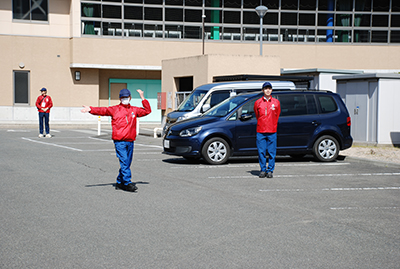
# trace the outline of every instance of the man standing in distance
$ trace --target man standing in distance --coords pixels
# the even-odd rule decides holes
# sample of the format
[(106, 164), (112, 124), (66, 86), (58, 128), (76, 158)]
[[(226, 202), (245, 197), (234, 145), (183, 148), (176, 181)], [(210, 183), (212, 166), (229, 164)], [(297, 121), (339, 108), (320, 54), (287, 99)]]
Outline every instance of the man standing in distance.
[(136, 185), (131, 181), (132, 176), (130, 167), (132, 162), (134, 145), (134, 142), (136, 138), (136, 134), (137, 118), (145, 116), (151, 113), (151, 108), (149, 102), (144, 97), (143, 91), (139, 89), (137, 90), (142, 100), (143, 107), (130, 106), (131, 94), (128, 89), (122, 89), (119, 94), (120, 104), (118, 105), (107, 107), (95, 107), (83, 106), (84, 108), (80, 112), (85, 113), (89, 112), (93, 115), (106, 116), (111, 116), (112, 120), (112, 138), (114, 142), (117, 157), (119, 158), (120, 166), (119, 173), (116, 180), (116, 189), (120, 189), (132, 192), (135, 192), (137, 189)]
[(53, 106), (53, 103), (51, 97), (47, 95), (47, 88), (43, 88), (39, 91), (41, 91), (41, 95), (37, 98), (36, 102), (36, 106), (38, 110), (39, 114), (39, 138), (40, 138), (44, 137), (43, 128), (43, 122), (44, 120), (45, 130), (46, 134), (45, 137), (51, 137), (49, 124), (49, 120), (50, 110)]
[[(275, 162), (277, 142), (277, 129), (278, 121), (281, 110), (279, 101), (271, 96), (273, 90), (271, 83), (265, 82), (262, 87), (262, 89), (264, 96), (257, 100), (254, 105), (254, 109), (257, 120), (257, 132), (256, 141), (261, 172), (259, 175), (260, 178), (272, 178), (275, 166)], [(266, 163), (267, 161), (266, 156), (268, 152), (268, 169)]]

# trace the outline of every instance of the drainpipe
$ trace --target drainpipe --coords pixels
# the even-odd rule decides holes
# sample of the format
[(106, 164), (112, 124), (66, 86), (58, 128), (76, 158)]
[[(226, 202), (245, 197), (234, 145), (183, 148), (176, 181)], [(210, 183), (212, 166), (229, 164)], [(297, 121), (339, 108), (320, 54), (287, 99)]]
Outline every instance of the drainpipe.
[[(334, 14), (332, 13), (328, 14), (327, 15), (327, 26), (329, 27), (333, 27), (334, 25)], [(326, 42), (333, 42), (333, 29), (327, 29), (326, 34)], [(329, 11), (333, 11), (334, 9), (334, 0), (328, 0), (328, 9)]]

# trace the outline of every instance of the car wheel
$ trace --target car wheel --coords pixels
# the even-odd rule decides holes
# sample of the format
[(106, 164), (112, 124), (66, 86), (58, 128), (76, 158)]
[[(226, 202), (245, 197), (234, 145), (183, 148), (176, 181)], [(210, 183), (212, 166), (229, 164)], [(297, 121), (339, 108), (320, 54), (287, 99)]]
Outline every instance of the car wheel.
[(205, 143), (202, 149), (202, 155), (206, 162), (213, 165), (225, 163), (228, 159), (230, 155), (230, 149), (229, 145), (224, 139), (215, 137), (217, 138), (212, 138)]
[(317, 139), (314, 145), (313, 150), (314, 156), (320, 161), (324, 162), (335, 161), (339, 154), (339, 145), (336, 139), (331, 136), (327, 135), (321, 137)]

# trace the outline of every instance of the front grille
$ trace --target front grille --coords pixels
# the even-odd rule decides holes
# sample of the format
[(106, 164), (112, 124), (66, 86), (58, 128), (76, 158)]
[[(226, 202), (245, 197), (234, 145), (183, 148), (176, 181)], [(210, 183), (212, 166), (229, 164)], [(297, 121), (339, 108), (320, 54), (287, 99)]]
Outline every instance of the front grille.
[(169, 129), (167, 133), (166, 137), (173, 136), (179, 136), (179, 133), (181, 132), (177, 131), (176, 131)]

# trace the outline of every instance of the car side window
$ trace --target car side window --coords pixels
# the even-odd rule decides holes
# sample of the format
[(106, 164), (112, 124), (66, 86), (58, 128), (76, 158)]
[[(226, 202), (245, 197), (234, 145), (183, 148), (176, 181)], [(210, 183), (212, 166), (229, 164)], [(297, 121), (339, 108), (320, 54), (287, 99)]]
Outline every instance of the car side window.
[(228, 119), (229, 121), (234, 120), (238, 119), (237, 118), (237, 114), (238, 114), (236, 111), (235, 113), (231, 115)]
[(291, 116), (304, 115), (308, 114), (307, 103), (305, 95), (299, 94), (287, 94), (283, 95), (279, 95), (279, 99), (281, 106), (281, 112), (280, 116)]
[(205, 104), (210, 104), (210, 107), (212, 107), (230, 97), (230, 91), (226, 90), (227, 91), (223, 90), (225, 91), (217, 91), (210, 94), (210, 95), (205, 102)]
[(314, 95), (306, 95), (307, 105), (307, 114), (317, 114), (318, 112), (317, 113), (317, 108), (315, 100)]
[(336, 103), (334, 99), (330, 96), (318, 96), (317, 98), (319, 101), (321, 108), (321, 113), (330, 113), (336, 111), (338, 108)]
[(254, 105), (257, 99), (255, 99), (251, 101), (242, 106), (241, 110), (241, 114), (251, 114), (253, 119), (257, 118), (256, 117), (254, 110)]

